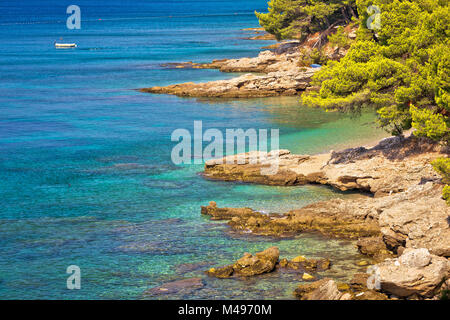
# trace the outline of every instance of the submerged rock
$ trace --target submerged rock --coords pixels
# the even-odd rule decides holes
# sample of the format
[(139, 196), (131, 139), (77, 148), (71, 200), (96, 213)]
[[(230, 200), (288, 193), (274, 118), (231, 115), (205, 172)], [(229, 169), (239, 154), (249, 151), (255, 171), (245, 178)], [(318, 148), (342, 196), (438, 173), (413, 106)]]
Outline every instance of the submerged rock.
[(188, 279), (178, 280), (176, 281), (168, 282), (160, 286), (148, 289), (144, 292), (144, 296), (153, 296), (171, 294), (177, 294), (181, 293), (184, 294), (188, 294), (203, 287), (204, 284), (201, 278), (190, 278)]
[(278, 267), (286, 269), (297, 270), (301, 272), (305, 272), (307, 271), (313, 273), (319, 272), (327, 270), (331, 267), (331, 263), (329, 259), (324, 258), (318, 259), (313, 259), (315, 258), (308, 259), (302, 256), (299, 256), (291, 260), (285, 258), (280, 260)]
[(357, 243), (358, 251), (363, 254), (372, 257), (377, 261), (382, 261), (388, 258), (393, 258), (393, 253), (388, 250), (386, 245), (383, 240), (382, 236), (377, 236), (375, 237), (371, 237), (363, 238), (359, 239)]

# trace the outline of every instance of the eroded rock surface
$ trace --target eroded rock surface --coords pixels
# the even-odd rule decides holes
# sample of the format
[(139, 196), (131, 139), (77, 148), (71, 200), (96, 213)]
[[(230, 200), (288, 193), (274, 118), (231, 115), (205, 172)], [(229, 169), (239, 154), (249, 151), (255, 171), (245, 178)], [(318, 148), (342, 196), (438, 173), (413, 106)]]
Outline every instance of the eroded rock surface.
[(311, 80), (312, 76), (317, 69), (313, 68), (306, 68), (302, 72), (290, 70), (282, 71), (275, 71), (264, 75), (252, 74), (247, 74), (231, 79), (214, 81), (203, 83), (195, 83), (191, 82), (171, 85), (163, 87), (153, 87), (140, 89), (141, 92), (167, 94), (171, 94), (184, 97), (200, 97), (223, 98), (235, 98), (264, 97), (285, 95), (290, 96), (298, 95), (308, 87)]
[(429, 162), (442, 155), (443, 150), (439, 145), (428, 140), (411, 136), (407, 138), (393, 137), (384, 139), (376, 146), (368, 149), (363, 147), (349, 149), (339, 152), (317, 155), (293, 155), (287, 150), (280, 150), (278, 158), (263, 152), (254, 152), (207, 161), (205, 165), (204, 175), (209, 178), (230, 181), (237, 181), (273, 185), (300, 185), (308, 183), (314, 183), (330, 185), (342, 191), (355, 190), (367, 191), (379, 196), (405, 191), (408, 187), (429, 181), (437, 181), (441, 178), (434, 170)]
[(290, 260), (285, 258), (280, 260), (278, 266), (284, 269), (293, 270), (305, 273), (306, 272), (314, 273), (323, 271), (328, 270), (331, 266), (331, 260), (324, 258), (317, 259), (311, 258), (310, 259), (300, 256)]
[(237, 260), (233, 265), (229, 265), (224, 267), (217, 268), (213, 268), (209, 269), (206, 273), (211, 276), (214, 276), (220, 278), (227, 278), (233, 276), (244, 276), (244, 277), (257, 275), (273, 271), (277, 262), (279, 258), (279, 249), (276, 247), (271, 247), (261, 252), (259, 252), (254, 255), (249, 253), (245, 253), (243, 257)]
[(449, 278), (450, 272), (450, 262), (445, 258), (430, 254), (427, 249), (411, 249), (409, 248), (404, 250), (403, 254), (397, 259), (388, 259), (381, 263), (371, 267), (368, 271), (372, 276), (372, 280), (369, 279), (368, 284), (369, 288), (374, 288), (401, 298), (431, 298), (437, 295), (443, 283)]
[[(294, 291), (294, 295), (302, 300), (341, 300), (344, 294), (338, 290), (337, 285), (333, 279), (325, 278), (318, 281), (306, 284), (302, 284)], [(344, 299), (348, 301), (348, 296), (345, 296)]]

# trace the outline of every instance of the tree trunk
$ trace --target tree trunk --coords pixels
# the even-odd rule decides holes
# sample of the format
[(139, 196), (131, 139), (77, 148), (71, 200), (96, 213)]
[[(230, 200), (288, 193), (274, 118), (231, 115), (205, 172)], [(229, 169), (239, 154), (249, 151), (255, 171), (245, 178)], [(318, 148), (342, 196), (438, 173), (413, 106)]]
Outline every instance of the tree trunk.
[(346, 8), (345, 7), (341, 7), (341, 12), (343, 16), (344, 20), (345, 18), (346, 23), (349, 23), (350, 21), (350, 20), (346, 12)]
[(353, 17), (357, 17), (357, 16), (354, 11), (352, 7), (351, 6), (347, 6), (348, 9), (352, 16)]

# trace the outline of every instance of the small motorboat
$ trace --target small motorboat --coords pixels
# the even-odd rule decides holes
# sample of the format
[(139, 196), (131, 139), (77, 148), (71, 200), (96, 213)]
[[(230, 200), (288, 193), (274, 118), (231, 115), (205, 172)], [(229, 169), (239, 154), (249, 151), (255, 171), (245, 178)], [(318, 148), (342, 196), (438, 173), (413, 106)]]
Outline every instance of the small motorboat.
[(55, 41), (55, 48), (75, 48), (78, 46), (74, 43), (56, 43)]

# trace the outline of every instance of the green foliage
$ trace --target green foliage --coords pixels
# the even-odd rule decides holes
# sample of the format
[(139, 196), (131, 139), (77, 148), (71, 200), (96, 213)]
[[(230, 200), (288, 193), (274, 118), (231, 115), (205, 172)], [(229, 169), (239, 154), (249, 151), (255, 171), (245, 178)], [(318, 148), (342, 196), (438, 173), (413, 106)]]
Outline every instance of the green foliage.
[(322, 65), (326, 63), (327, 59), (326, 55), (324, 55), (323, 51), (316, 48), (309, 50), (301, 50), (300, 54), (299, 63), (298, 65), (303, 67), (304, 66), (308, 66), (308, 67), (312, 64), (318, 64)]
[[(411, 125), (417, 129), (417, 134), (439, 140), (448, 141), (450, 89), (450, 61), (449, 38), (450, 29), (448, 0), (412, 0), (408, 1), (392, 0), (356, 0), (360, 20), (360, 25), (357, 35), (357, 40), (351, 46), (347, 55), (338, 62), (330, 62), (317, 73), (312, 81), (314, 85), (320, 87), (320, 91), (306, 94), (302, 97), (303, 103), (328, 109), (353, 110), (366, 106), (373, 106), (378, 112), (380, 125), (395, 134), (400, 134)], [(381, 28), (377, 30), (368, 30), (366, 23), (370, 16), (366, 8), (371, 5), (379, 6), (381, 13)], [(332, 41), (339, 41), (343, 35), (337, 35)], [(411, 103), (415, 106), (410, 108)]]
[(446, 185), (443, 189), (442, 193), (443, 195), (443, 199), (445, 199), (447, 204), (450, 205), (450, 186), (448, 185)]
[(442, 181), (446, 184), (450, 184), (450, 159), (448, 158), (438, 158), (432, 162), (432, 164), (434, 168), (442, 177)]
[(328, 40), (331, 45), (335, 47), (344, 48), (348, 48), (350, 44), (350, 40), (344, 30), (344, 27), (341, 26), (340, 25), (335, 33), (328, 36)]
[(432, 164), (434, 168), (442, 177), (442, 182), (446, 184), (442, 191), (443, 197), (446, 201), (449, 206), (450, 204), (450, 185), (449, 187), (450, 181), (450, 159), (448, 158), (438, 158), (432, 162)]
[(443, 290), (441, 294), (440, 300), (450, 300), (450, 290)]
[(263, 13), (255, 12), (260, 24), (268, 32), (274, 35), (278, 40), (294, 38), (302, 39), (309, 34), (325, 29), (335, 22), (341, 20), (346, 22), (350, 22), (350, 20), (355, 14), (356, 7), (355, 0), (270, 0), (268, 3), (268, 13)]
[(410, 111), (412, 118), (412, 127), (415, 128), (414, 134), (418, 136), (425, 136), (435, 140), (439, 140), (443, 138), (448, 135), (449, 131), (446, 123), (445, 118), (442, 114), (436, 113), (426, 108), (419, 109), (411, 105)]

